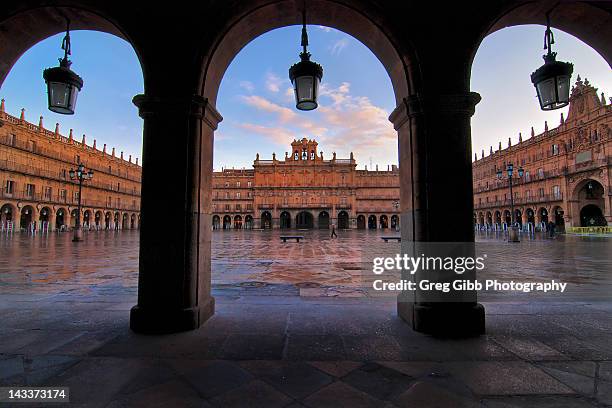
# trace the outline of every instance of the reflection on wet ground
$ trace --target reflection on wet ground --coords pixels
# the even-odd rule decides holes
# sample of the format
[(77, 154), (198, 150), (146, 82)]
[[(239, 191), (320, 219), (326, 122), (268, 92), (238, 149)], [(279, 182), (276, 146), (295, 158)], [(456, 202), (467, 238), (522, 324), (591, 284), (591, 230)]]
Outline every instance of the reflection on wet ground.
[[(298, 231), (306, 239), (299, 243), (292, 242), (282, 243), (279, 238), (283, 231), (243, 231), (216, 231), (212, 233), (213, 273), (213, 287), (217, 290), (267, 294), (272, 291), (286, 295), (319, 296), (361, 296), (360, 286), (362, 274), (370, 274), (372, 256), (393, 256), (400, 251), (401, 244), (396, 242), (383, 243), (382, 236), (399, 235), (396, 231), (368, 231), (358, 230), (340, 231), (338, 239), (330, 239), (328, 230)], [(69, 233), (33, 237), (23, 234), (0, 237), (0, 294), (37, 293), (96, 294), (136, 296), (138, 270), (138, 231), (102, 232), (88, 233), (84, 242), (74, 244)], [(612, 239), (558, 235), (554, 240), (540, 235), (522, 237), (522, 242), (515, 244), (507, 243), (502, 235), (481, 233), (477, 237), (477, 253), (487, 253), (487, 269), (479, 275), (479, 279), (534, 281), (559, 280), (568, 283), (568, 293), (579, 296), (600, 293), (609, 294), (612, 284)]]

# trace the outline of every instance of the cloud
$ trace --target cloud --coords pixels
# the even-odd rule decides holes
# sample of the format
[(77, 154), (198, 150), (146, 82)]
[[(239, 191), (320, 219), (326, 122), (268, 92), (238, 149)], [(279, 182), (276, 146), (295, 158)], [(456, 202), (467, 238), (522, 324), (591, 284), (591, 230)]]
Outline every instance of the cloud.
[(250, 81), (240, 81), (239, 86), (249, 92), (253, 92), (255, 88), (254, 84)]
[(284, 123), (296, 118), (297, 114), (290, 109), (279, 105), (274, 103), (263, 97), (256, 95), (249, 96), (242, 96), (241, 99), (247, 104), (259, 110), (266, 112), (277, 114), (280, 121)]
[(295, 133), (287, 129), (279, 127), (268, 127), (260, 125), (249, 123), (241, 123), (239, 127), (250, 132), (255, 133), (261, 135), (265, 137), (271, 141), (278, 144), (285, 144), (289, 141), (295, 138)]
[(348, 44), (348, 38), (345, 37), (339, 40), (338, 40), (333, 44), (329, 47), (331, 55), (339, 55)]
[[(241, 96), (241, 101), (261, 112), (258, 118), (264, 121), (265, 125), (247, 123), (240, 125), (243, 129), (262, 135), (278, 144), (287, 144), (295, 138), (314, 137), (318, 139), (322, 148), (327, 152), (336, 151), (347, 155), (352, 150), (361, 163), (365, 163), (370, 156), (378, 163), (397, 163), (397, 134), (388, 118), (389, 112), (373, 103), (368, 97), (351, 95), (351, 83), (345, 82), (334, 88), (327, 83), (321, 84), (319, 109), (309, 114), (298, 113), (294, 110), (258, 95)], [(292, 91), (289, 87), (284, 96), (291, 95), (291, 99), (285, 103), (293, 104)]]
[(326, 32), (328, 32), (328, 33), (333, 31), (334, 30), (333, 28), (319, 25), (318, 28)]
[(280, 91), (281, 86), (286, 80), (280, 78), (280, 77), (273, 73), (267, 73), (266, 78), (266, 88), (270, 91), (276, 93)]

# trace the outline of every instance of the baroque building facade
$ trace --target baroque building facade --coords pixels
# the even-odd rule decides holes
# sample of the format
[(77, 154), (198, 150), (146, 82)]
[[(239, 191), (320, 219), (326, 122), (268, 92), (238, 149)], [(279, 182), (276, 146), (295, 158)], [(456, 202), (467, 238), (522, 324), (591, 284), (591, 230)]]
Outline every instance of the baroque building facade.
[(84, 182), (82, 187), (81, 220), (84, 229), (134, 229), (140, 226), (140, 196), (141, 168), (138, 164), (138, 158), (133, 164), (131, 156), (125, 161), (122, 151), (118, 158), (113, 147), (109, 154), (105, 145), (99, 150), (94, 139), (92, 146), (87, 145), (85, 134), (79, 142), (73, 138), (72, 129), (67, 137), (60, 134), (58, 123), (53, 132), (44, 128), (42, 115), (37, 125), (26, 121), (23, 108), (19, 119), (5, 112), (5, 101), (1, 100), (0, 109), (0, 230), (8, 232), (15, 231), (43, 231), (64, 230), (74, 227), (78, 208), (79, 183), (70, 179), (69, 170), (79, 163), (94, 171), (93, 179)]
[[(512, 222), (509, 184), (506, 169), (509, 162), (514, 165), (513, 186), (513, 200), (516, 222), (524, 231), (545, 230), (549, 222), (555, 223), (557, 230), (604, 227), (612, 223), (612, 197), (611, 193), (612, 167), (612, 106), (606, 102), (604, 94), (598, 94), (597, 89), (586, 80), (582, 81), (579, 76), (572, 90), (567, 119), (562, 114), (559, 126), (549, 129), (547, 122), (543, 133), (535, 135), (532, 127), (531, 137), (524, 140), (519, 134), (519, 143), (512, 146), (509, 138), (507, 149), (503, 149), (500, 142), (499, 149), (494, 152), (492, 146), (489, 155), (485, 157), (483, 149), (480, 160), (476, 157), (473, 163), (474, 223), (477, 229), (498, 230), (506, 229)], [(523, 167), (524, 176), (519, 178), (518, 167)], [(504, 176), (499, 180), (496, 175), (500, 169)]]
[(357, 164), (352, 152), (349, 158), (337, 158), (335, 153), (327, 160), (319, 150), (317, 141), (304, 138), (291, 142), (291, 152), (285, 152), (285, 158), (278, 159), (273, 153), (271, 160), (260, 159), (257, 153), (252, 169), (235, 170), (227, 169), (213, 173), (213, 229), (258, 228), (266, 229), (313, 228), (326, 229), (335, 224), (338, 229), (399, 229), (399, 169), (394, 165), (385, 170), (356, 170)]

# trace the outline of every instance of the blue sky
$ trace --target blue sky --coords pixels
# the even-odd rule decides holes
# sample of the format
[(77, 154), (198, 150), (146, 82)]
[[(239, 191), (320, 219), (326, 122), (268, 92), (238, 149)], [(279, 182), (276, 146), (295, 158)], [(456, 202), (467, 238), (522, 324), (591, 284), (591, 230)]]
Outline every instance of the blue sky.
[[(216, 133), (214, 167), (249, 167), (258, 151), (262, 158), (271, 158), (273, 151), (281, 159), (293, 138), (317, 138), (326, 158), (336, 151), (339, 157), (347, 157), (353, 151), (361, 168), (371, 162), (385, 168), (388, 164), (397, 163), (397, 144), (396, 135), (387, 119), (395, 104), (389, 77), (377, 58), (361, 43), (343, 32), (323, 27), (309, 26), (310, 48), (314, 60), (324, 65), (324, 75), (319, 109), (313, 112), (300, 112), (295, 109), (287, 71), (299, 58), (300, 27), (292, 26), (268, 32), (251, 42), (237, 55), (224, 76), (216, 105), (224, 118)], [(76, 116), (57, 115), (47, 110), (42, 69), (58, 64), (62, 34), (44, 40), (25, 53), (10, 72), (0, 91), (0, 96), (6, 99), (7, 111), (17, 116), (21, 107), (26, 107), (26, 120), (36, 123), (42, 113), (46, 128), (53, 129), (56, 122), (60, 123), (62, 133), (67, 134), (71, 127), (79, 140), (84, 132), (90, 145), (95, 137), (100, 148), (104, 143), (134, 157), (141, 157), (142, 122), (130, 98), (143, 91), (142, 73), (136, 55), (125, 41), (107, 34), (85, 31), (72, 32), (73, 69), (85, 79), (85, 85), (79, 97)], [(529, 74), (542, 63), (543, 26), (522, 26), (502, 30), (487, 37), (479, 49), (472, 70), (472, 89), (482, 95), (483, 101), (478, 105), (472, 123), (473, 150), (479, 154), (484, 147), (486, 153), (501, 140), (506, 147), (508, 136), (516, 142), (519, 131), (526, 137), (531, 126), (540, 132), (546, 119), (551, 127), (558, 124), (560, 111), (540, 112)], [(559, 59), (572, 61), (575, 67), (573, 81), (578, 73), (608, 95), (612, 92), (612, 77), (609, 66), (594, 50), (575, 38), (555, 29)]]

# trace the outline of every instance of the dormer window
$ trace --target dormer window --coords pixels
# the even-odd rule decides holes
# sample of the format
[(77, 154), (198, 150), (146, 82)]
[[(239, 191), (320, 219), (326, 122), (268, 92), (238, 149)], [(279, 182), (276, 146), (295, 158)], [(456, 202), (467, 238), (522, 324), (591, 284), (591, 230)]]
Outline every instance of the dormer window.
[(310, 154), (310, 158), (311, 160), (315, 160), (315, 152), (313, 149)]
[(304, 148), (302, 151), (302, 160), (307, 160), (307, 150)]
[(296, 150), (294, 154), (294, 160), (298, 160), (299, 158), (299, 154), (297, 150)]

